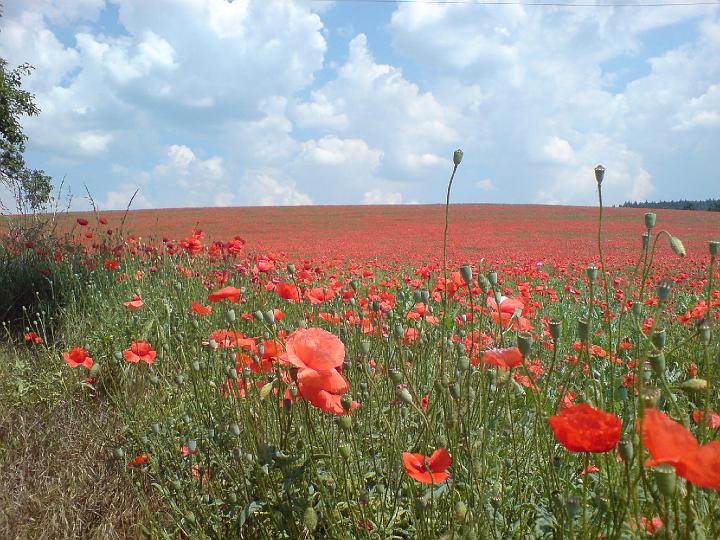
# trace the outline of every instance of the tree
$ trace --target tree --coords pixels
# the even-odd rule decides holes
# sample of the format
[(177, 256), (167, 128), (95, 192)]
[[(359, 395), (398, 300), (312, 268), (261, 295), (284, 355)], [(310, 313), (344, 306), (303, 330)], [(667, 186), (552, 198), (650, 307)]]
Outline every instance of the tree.
[[(0, 183), (8, 188), (14, 196), (16, 209), (19, 213), (36, 212), (44, 208), (51, 201), (52, 179), (41, 170), (28, 169), (23, 156), (28, 138), (23, 131), (19, 119), (23, 116), (37, 116), (40, 111), (34, 102), (34, 94), (22, 89), (22, 77), (31, 74), (32, 68), (28, 63), (9, 70), (6, 59), (0, 58)], [(2, 206), (6, 207), (3, 200)]]

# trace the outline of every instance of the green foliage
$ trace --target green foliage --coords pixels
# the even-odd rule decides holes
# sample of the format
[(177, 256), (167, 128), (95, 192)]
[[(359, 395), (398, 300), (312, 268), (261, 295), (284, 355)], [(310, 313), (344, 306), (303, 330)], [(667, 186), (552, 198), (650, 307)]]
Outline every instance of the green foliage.
[[(15, 210), (20, 213), (36, 212), (41, 210), (51, 201), (52, 179), (42, 171), (28, 168), (23, 155), (28, 138), (23, 131), (20, 122), (21, 116), (36, 116), (40, 112), (34, 101), (34, 95), (22, 88), (22, 78), (30, 74), (32, 69), (30, 65), (24, 64), (10, 70), (5, 59), (0, 58), (0, 183), (9, 189), (13, 195)], [(3, 209), (10, 209), (9, 202), (0, 201)]]

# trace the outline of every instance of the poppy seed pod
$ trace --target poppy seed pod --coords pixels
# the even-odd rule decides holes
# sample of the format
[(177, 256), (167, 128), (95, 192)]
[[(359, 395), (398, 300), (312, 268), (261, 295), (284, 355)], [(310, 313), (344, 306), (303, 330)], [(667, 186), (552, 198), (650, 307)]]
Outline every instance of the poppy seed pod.
[(574, 520), (578, 516), (579, 516), (582, 510), (580, 502), (574, 497), (571, 497), (566, 500), (565, 506), (567, 513), (571, 520)]
[(352, 428), (352, 421), (351, 416), (347, 415), (337, 416), (336, 421), (341, 430), (345, 432), (349, 432)]
[(681, 257), (686, 257), (686, 251), (684, 246), (681, 240), (677, 237), (671, 236), (670, 241), (670, 245), (675, 254)]
[(114, 450), (114, 454), (116, 458), (121, 459), (124, 457), (125, 453), (124, 449), (120, 447), (119, 447)]
[(228, 310), (226, 317), (229, 324), (233, 324), (236, 320), (236, 315), (235, 311), (232, 308)]
[(701, 392), (707, 390), (708, 384), (707, 380), (699, 378), (694, 377), (687, 380), (680, 384), (679, 387), (683, 390), (687, 392)]
[(498, 276), (496, 271), (490, 271), (487, 276), (488, 280), (493, 287), (497, 285), (498, 281), (498, 279), (497, 281)]
[(370, 350), (370, 342), (368, 341), (361, 341), (360, 346), (361, 351), (363, 355), (368, 355)]
[(640, 302), (636, 302), (634, 301), (632, 305), (632, 311), (635, 316), (638, 317), (641, 315), (642, 311), (642, 305)]
[(484, 294), (488, 294), (487, 293), (491, 288), (491, 284), (487, 277), (483, 274), (479, 274), (478, 281), (480, 287)]
[(342, 458), (346, 459), (346, 460), (350, 458), (351, 456), (351, 449), (349, 445), (345, 444), (338, 447), (339, 452)]
[(720, 246), (720, 241), (709, 241), (708, 246), (709, 244), (709, 249), (712, 260), (716, 258), (718, 254), (718, 249)]
[(589, 330), (589, 325), (587, 320), (583, 318), (579, 318), (577, 322), (577, 330), (579, 339), (584, 342), (588, 342)]
[(413, 299), (414, 303), (421, 303), (422, 301), (422, 295), (420, 290), (419, 289), (415, 289), (413, 292)]
[(470, 360), (467, 356), (463, 355), (462, 355), (458, 357), (457, 364), (457, 370), (459, 374), (463, 375), (470, 365)]
[(454, 511), (456, 520), (460, 523), (464, 523), (467, 518), (467, 513), (468, 511), (467, 507), (463, 501), (457, 501), (454, 507)]
[[(699, 329), (699, 333), (702, 341), (705, 345), (709, 345), (711, 338), (711, 327), (707, 324), (702, 324)], [(94, 364), (93, 368), (96, 366)]]
[(664, 302), (668, 300), (671, 290), (671, 282), (666, 279), (662, 279), (656, 287), (656, 291), (659, 301)]
[(266, 324), (270, 325), (274, 325), (275, 323), (275, 314), (273, 310), (267, 310), (263, 315)]
[(391, 381), (395, 384), (399, 384), (402, 380), (402, 375), (400, 371), (396, 369), (391, 369), (389, 372), (390, 377)]
[(644, 386), (642, 396), (645, 408), (656, 408), (661, 396), (661, 391), (659, 388), (651, 386)]
[(472, 283), (473, 276), (472, 274), (472, 270), (471, 266), (466, 264), (467, 265), (463, 265), (460, 269), (461, 275), (466, 285), (468, 285)]
[(531, 349), (533, 340), (532, 338), (532, 334), (528, 332), (520, 332), (517, 336), (517, 345), (519, 350), (523, 357), (529, 356)]
[(429, 290), (425, 289), (422, 289), (421, 292), (421, 298), (423, 303), (428, 304), (430, 299), (430, 295)]
[(398, 386), (396, 390), (399, 399), (408, 404), (412, 404), (413, 400), (411, 395), (407, 388), (403, 386)]
[(648, 355), (648, 359), (650, 362), (653, 371), (659, 378), (663, 375), (665, 371), (665, 358), (663, 352), (658, 350), (653, 350)]
[(662, 329), (656, 329), (653, 333), (651, 338), (653, 343), (657, 349), (661, 349), (665, 346), (666, 340), (666, 331), (663, 327)]
[(347, 394), (343, 395), (340, 402), (342, 407), (345, 411), (350, 411), (352, 406), (352, 396), (349, 395), (351, 394)]
[(453, 162), (455, 166), (458, 166), (461, 162), (463, 158), (463, 151), (460, 149), (458, 149), (454, 152), (453, 157)]
[(621, 439), (618, 445), (618, 452), (621, 458), (625, 464), (629, 464), (632, 460), (634, 452), (633, 443), (629, 440), (625, 439)]
[(589, 265), (586, 270), (586, 274), (590, 282), (592, 283), (596, 280), (598, 273), (598, 268), (593, 265)]
[(644, 219), (646, 228), (649, 230), (651, 229), (655, 226), (656, 222), (656, 214), (653, 212), (649, 212), (644, 214)]
[(200, 364), (198, 360), (193, 360), (192, 363), (192, 367), (194, 371), (199, 372), (200, 370)]
[(264, 320), (264, 316), (262, 311), (260, 310), (256, 310), (253, 315), (256, 320), (260, 320), (260, 321)]
[(292, 276), (295, 275), (296, 271), (296, 268), (294, 264), (290, 263), (287, 265), (287, 269), (288, 273)]
[(562, 325), (562, 321), (554, 319), (549, 322), (549, 331), (552, 339), (556, 342), (560, 339), (561, 335)]
[(605, 171), (606, 169), (601, 165), (597, 165), (594, 170), (596, 180), (599, 186), (601, 184), (604, 178)]
[(449, 386), (449, 392), (451, 396), (454, 400), (458, 400), (460, 398), (461, 392), (460, 384), (458, 382), (454, 381)]
[(653, 468), (652, 473), (657, 486), (662, 495), (666, 497), (670, 497), (675, 493), (676, 485), (676, 474), (673, 466), (665, 464), (661, 464)]

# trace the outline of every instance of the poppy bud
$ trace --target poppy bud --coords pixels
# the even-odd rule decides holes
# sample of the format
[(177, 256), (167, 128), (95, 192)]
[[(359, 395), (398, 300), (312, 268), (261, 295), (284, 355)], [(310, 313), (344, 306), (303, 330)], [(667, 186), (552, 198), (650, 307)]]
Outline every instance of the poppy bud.
[(236, 380), (238, 376), (238, 374), (236, 368), (232, 367), (233, 368), (229, 368), (227, 372), (229, 378), (233, 380)]
[(340, 454), (342, 458), (348, 460), (351, 456), (351, 448), (348, 444), (344, 444), (338, 447), (338, 449)]
[(182, 386), (184, 383), (184, 376), (181, 374), (179, 374), (174, 376), (174, 380), (175, 382), (178, 386)]
[(497, 272), (495, 271), (490, 271), (487, 277), (492, 287), (494, 287), (498, 284), (497, 277)]
[(449, 391), (451, 396), (454, 400), (458, 400), (460, 398), (461, 392), (460, 384), (456, 381), (454, 381), (450, 383), (449, 387)]
[(465, 373), (465, 371), (469, 368), (470, 364), (470, 360), (467, 356), (463, 355), (462, 355), (458, 357), (457, 364), (457, 371), (461, 374)]
[(236, 314), (233, 308), (229, 309), (226, 315), (226, 318), (229, 324), (233, 324), (234, 323), (236, 319)]
[(253, 315), (256, 320), (264, 320), (264, 316), (262, 311), (260, 310), (256, 310)]
[(299, 392), (298, 386), (293, 385), (291, 386), (290, 386), (288, 390), (291, 396), (291, 397), (296, 398)]
[(155, 374), (150, 377), (150, 383), (157, 387), (158, 386), (159, 386), (160, 381), (159, 377)]
[(700, 392), (704, 391), (708, 388), (708, 384), (707, 380), (699, 378), (694, 377), (687, 380), (680, 384), (679, 387), (683, 390), (687, 392)]
[(308, 506), (303, 515), (303, 524), (306, 529), (311, 532), (314, 531), (317, 526), (318, 522), (318, 518), (317, 514), (315, 510), (312, 506)]
[(340, 404), (345, 411), (350, 411), (352, 406), (352, 397), (348, 394), (344, 394), (341, 398)]
[(161, 429), (161, 427), (159, 423), (154, 423), (151, 428), (153, 432), (153, 433), (157, 434), (160, 433)]
[(391, 381), (395, 384), (399, 384), (402, 380), (402, 375), (400, 371), (396, 369), (391, 369), (389, 373)]
[(248, 366), (244, 367), (242, 372), (244, 380), (250, 377), (252, 373), (252, 371)]
[(587, 319), (580, 318), (577, 323), (577, 327), (578, 335), (579, 339), (583, 342), (588, 342), (589, 328)]
[(656, 290), (659, 301), (664, 302), (668, 300), (671, 290), (671, 283), (668, 279), (664, 279), (659, 282), (656, 288)]
[(656, 222), (656, 214), (653, 212), (649, 212), (644, 214), (645, 225), (648, 230), (652, 229), (655, 226)]
[(480, 287), (484, 294), (488, 294), (487, 293), (491, 288), (491, 284), (487, 277), (483, 274), (480, 274), (478, 278), (478, 282)]
[(236, 436), (238, 436), (241, 434), (241, 430), (240, 426), (236, 423), (233, 423), (230, 427), (231, 432)]
[(123, 359), (123, 355), (121, 351), (115, 351), (114, 354), (115, 359), (117, 360), (121, 360)]
[(652, 342), (658, 349), (662, 349), (665, 345), (666, 341), (666, 330), (663, 328), (661, 329), (654, 330), (652, 337)]
[(463, 265), (460, 269), (461, 275), (466, 285), (468, 285), (472, 283), (472, 269), (470, 265)]
[(598, 272), (598, 268), (593, 265), (589, 265), (586, 270), (586, 274), (590, 282), (592, 283), (596, 280)]
[(662, 351), (655, 350), (648, 353), (648, 359), (650, 362), (653, 371), (658, 377), (662, 377), (665, 371), (665, 359), (664, 355)]
[(662, 464), (653, 468), (653, 476), (657, 486), (662, 495), (666, 497), (670, 497), (675, 493), (676, 483), (676, 475), (674, 467), (670, 465)]
[(287, 269), (288, 273), (292, 276), (295, 275), (296, 271), (296, 268), (294, 264), (290, 263), (287, 264)]
[(677, 237), (671, 236), (670, 241), (670, 245), (675, 254), (681, 257), (686, 257), (686, 251), (684, 246), (681, 240)]
[(198, 360), (194, 360), (193, 362), (192, 360), (192, 367), (194, 371), (199, 372), (200, 370), (200, 364)]
[(412, 404), (413, 400), (411, 395), (407, 388), (403, 386), (397, 386), (399, 387), (395, 390), (399, 398), (404, 402), (408, 404)]
[(453, 162), (455, 166), (458, 166), (461, 162), (463, 158), (463, 151), (460, 149), (458, 149), (454, 152), (453, 157)]
[(460, 524), (464, 523), (467, 518), (467, 507), (463, 501), (456, 501), (454, 508), (455, 517)]
[(718, 241), (709, 241), (709, 249), (712, 260), (716, 258), (718, 254), (718, 249), (720, 246), (720, 242)]
[(618, 452), (620, 456), (624, 463), (628, 464), (632, 461), (634, 450), (633, 445), (631, 441), (626, 439), (620, 439), (618, 446)]
[(422, 301), (422, 295), (420, 290), (419, 289), (415, 289), (413, 292), (413, 299), (414, 303), (421, 303)]
[(532, 339), (532, 334), (528, 332), (523, 331), (518, 333), (517, 338), (517, 345), (519, 350), (523, 357), (529, 356), (531, 349), (533, 340)]
[(599, 186), (600, 186), (602, 182), (604, 177), (605, 169), (602, 165), (597, 165), (594, 170), (596, 181), (598, 185)]
[(562, 321), (557, 319), (554, 319), (549, 322), (549, 330), (552, 338), (555, 342), (559, 341), (560, 337), (561, 337)]
[(336, 421), (337, 425), (345, 432), (349, 432), (352, 428), (352, 421), (351, 416), (347, 415), (337, 416)]
[(265, 322), (269, 325), (274, 325), (275, 323), (275, 315), (273, 310), (267, 310), (263, 315)]

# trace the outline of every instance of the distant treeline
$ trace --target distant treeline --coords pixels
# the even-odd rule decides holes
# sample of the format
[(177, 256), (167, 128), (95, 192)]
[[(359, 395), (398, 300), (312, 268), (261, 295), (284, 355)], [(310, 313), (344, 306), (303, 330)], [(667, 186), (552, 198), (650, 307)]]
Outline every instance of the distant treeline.
[(652, 202), (625, 202), (620, 207), (639, 208), (662, 209), (697, 210), (720, 212), (720, 199), (708, 199), (703, 201), (691, 200), (666, 201)]

